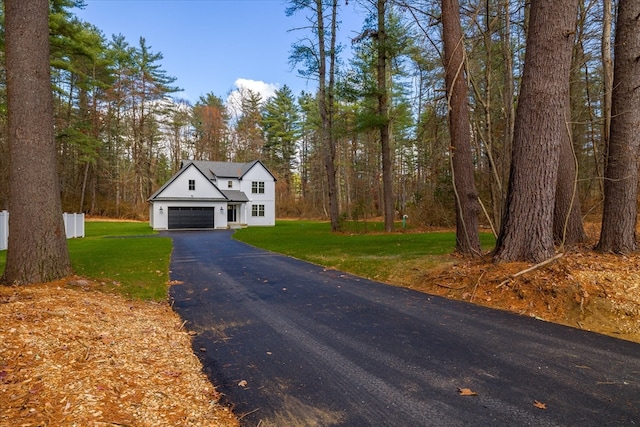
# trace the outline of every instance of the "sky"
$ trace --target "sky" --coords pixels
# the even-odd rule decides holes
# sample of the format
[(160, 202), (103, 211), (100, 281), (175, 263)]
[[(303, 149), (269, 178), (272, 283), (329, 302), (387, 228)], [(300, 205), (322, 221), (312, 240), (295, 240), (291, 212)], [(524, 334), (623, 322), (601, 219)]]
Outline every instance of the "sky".
[[(308, 25), (305, 14), (299, 12), (293, 17), (286, 16), (287, 1), (282, 0), (85, 0), (86, 8), (73, 11), (81, 20), (91, 23), (102, 31), (109, 41), (113, 35), (122, 34), (130, 45), (138, 46), (140, 37), (144, 37), (152, 53), (160, 53), (164, 56), (160, 63), (166, 74), (177, 78), (174, 84), (184, 90), (172, 96), (195, 103), (200, 96), (211, 93), (226, 100), (231, 93), (241, 88), (248, 88), (259, 92), (265, 98), (286, 84), (297, 96), (302, 90), (314, 91), (316, 84), (301, 77), (289, 62), (291, 47), (294, 42), (310, 35), (308, 30), (293, 30)], [(348, 50), (349, 39), (361, 31), (364, 12), (353, 0), (346, 4), (341, 0), (341, 29), (339, 35)]]

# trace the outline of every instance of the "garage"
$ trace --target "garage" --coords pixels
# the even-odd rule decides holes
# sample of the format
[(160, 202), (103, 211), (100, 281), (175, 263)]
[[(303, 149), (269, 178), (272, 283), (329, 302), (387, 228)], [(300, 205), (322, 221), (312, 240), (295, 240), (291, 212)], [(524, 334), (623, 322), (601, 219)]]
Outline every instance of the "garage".
[(168, 207), (168, 229), (195, 229), (214, 228), (214, 207)]

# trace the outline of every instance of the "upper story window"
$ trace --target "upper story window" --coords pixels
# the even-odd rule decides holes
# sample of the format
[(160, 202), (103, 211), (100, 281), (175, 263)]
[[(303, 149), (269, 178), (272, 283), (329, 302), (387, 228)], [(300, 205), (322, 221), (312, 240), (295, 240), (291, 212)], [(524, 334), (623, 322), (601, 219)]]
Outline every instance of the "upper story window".
[(228, 183), (228, 187), (229, 189), (233, 188), (233, 181), (229, 180)]
[(189, 180), (188, 185), (189, 185), (189, 189), (190, 191), (194, 191), (195, 189), (195, 180)]
[(255, 194), (264, 194), (265, 192), (265, 183), (263, 182), (259, 182), (255, 181), (253, 182), (252, 183), (252, 193)]

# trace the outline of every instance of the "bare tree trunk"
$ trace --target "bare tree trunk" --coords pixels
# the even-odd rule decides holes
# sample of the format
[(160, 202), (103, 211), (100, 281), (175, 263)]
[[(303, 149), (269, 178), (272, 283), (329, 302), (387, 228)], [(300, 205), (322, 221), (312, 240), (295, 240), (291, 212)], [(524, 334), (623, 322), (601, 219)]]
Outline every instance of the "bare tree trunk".
[(636, 234), (638, 183), (638, 152), (640, 144), (640, 62), (640, 4), (637, 0), (619, 0), (614, 51), (614, 78), (613, 83), (611, 125), (604, 185), (604, 207), (601, 234), (597, 248), (603, 252), (626, 253), (637, 250)]
[(479, 232), (479, 216), (480, 209), (477, 190), (475, 184), (471, 148), (471, 141), (468, 102), (468, 86), (465, 78), (464, 61), (464, 48), (462, 30), (460, 25), (459, 0), (442, 0), (442, 13), (445, 77), (448, 100), (452, 166), (456, 199), (456, 251), (466, 254), (479, 253), (480, 249)]
[(387, 76), (388, 46), (386, 30), (386, 0), (377, 0), (377, 80), (378, 114), (381, 120), (380, 131), (382, 161), (383, 199), (383, 206), (385, 231), (390, 232), (394, 231), (394, 206), (393, 183), (392, 157), (388, 100)]
[(565, 115), (565, 131), (561, 136), (558, 175), (556, 189), (553, 230), (555, 242), (559, 244), (561, 248), (567, 245), (572, 245), (584, 241), (586, 237), (583, 226), (580, 200), (577, 193), (577, 163), (573, 147), (570, 118), (571, 112), (570, 103), (568, 102)]
[(494, 210), (499, 216), (496, 222), (496, 228), (500, 230), (504, 212), (505, 199), (506, 195), (504, 189), (506, 184), (510, 167), (510, 162), (513, 139), (515, 118), (515, 106), (514, 97), (515, 89), (513, 68), (513, 58), (511, 32), (511, 17), (509, 8), (510, 0), (504, 0), (504, 30), (502, 44), (502, 54), (505, 68), (504, 73), (504, 92), (503, 96), (504, 110), (505, 128), (502, 151), (500, 155), (500, 185), (497, 190), (500, 197), (496, 198), (499, 204)]
[(9, 207), (10, 211), (8, 251), (3, 281), (10, 284), (26, 284), (50, 281), (69, 275), (71, 270), (63, 221), (57, 170), (53, 118), (53, 103), (49, 59), (49, 0), (5, 0), (5, 21), (9, 143), (10, 151)]
[[(610, 139), (611, 117), (612, 99), (613, 77), (613, 62), (611, 44), (612, 10), (612, 0), (603, 0), (603, 24), (602, 43), (601, 47), (602, 51), (603, 83), (603, 106), (602, 111), (603, 119), (602, 146), (605, 153), (607, 153)], [(600, 165), (600, 159), (596, 151), (598, 145), (594, 145), (594, 156), (595, 166), (598, 178), (602, 177)], [(600, 193), (604, 194), (603, 180), (599, 179), (600, 187)], [(608, 163), (605, 158), (604, 163)]]
[(79, 208), (80, 213), (84, 212), (84, 204), (88, 175), (90, 164), (89, 160), (85, 164), (81, 189)]
[(335, 161), (336, 150), (332, 127), (333, 111), (333, 91), (335, 51), (335, 39), (337, 11), (337, 0), (332, 0), (332, 23), (331, 21), (332, 32), (330, 58), (331, 62), (330, 69), (330, 81), (329, 88), (327, 88), (326, 77), (326, 66), (327, 60), (326, 56), (325, 31), (322, 0), (316, 0), (318, 34), (319, 64), (319, 68), (318, 72), (319, 76), (319, 108), (322, 125), (322, 136), (324, 151), (324, 161), (327, 174), (327, 178), (329, 206), (329, 213), (332, 231), (336, 231), (340, 230), (338, 196), (337, 191)]
[(517, 261), (540, 262), (554, 256), (553, 220), (557, 179), (562, 135), (566, 134), (565, 112), (569, 97), (569, 80), (575, 24), (577, 16), (577, 0), (561, 2), (554, 0), (532, 0), (522, 83), (515, 124), (512, 160), (505, 215), (496, 245), (495, 256), (496, 261)]

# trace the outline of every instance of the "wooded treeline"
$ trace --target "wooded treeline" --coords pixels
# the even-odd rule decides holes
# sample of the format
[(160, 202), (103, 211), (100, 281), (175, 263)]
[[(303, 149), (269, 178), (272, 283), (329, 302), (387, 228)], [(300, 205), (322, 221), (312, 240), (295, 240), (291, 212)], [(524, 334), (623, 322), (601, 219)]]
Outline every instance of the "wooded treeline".
[[(398, 220), (405, 214), (414, 224), (458, 226), (458, 248), (465, 252), (479, 250), (472, 229), (478, 221), (498, 233), (509, 216), (509, 195), (526, 194), (509, 184), (540, 185), (526, 176), (549, 174), (546, 184), (556, 189), (550, 200), (527, 200), (547, 210), (539, 215), (556, 224), (551, 244), (580, 239), (581, 223), (576, 238), (566, 240), (571, 222), (563, 212), (579, 207), (578, 218), (603, 213), (607, 166), (617, 183), (628, 173), (607, 163), (610, 135), (623, 129), (611, 127), (611, 108), (617, 89), (619, 99), (628, 96), (626, 109), (638, 100), (637, 56), (618, 86), (613, 83), (613, 36), (623, 11), (631, 30), (638, 32), (639, 6), (634, 1), (584, 0), (567, 2), (510, 0), (442, 1), (359, 0), (356, 5), (366, 19), (359, 35), (352, 40), (353, 57), (336, 42), (343, 0), (290, 0), (286, 13), (306, 16), (310, 27), (300, 30), (300, 42), (291, 47), (291, 63), (299, 73), (318, 83), (318, 92), (295, 94), (285, 85), (267, 100), (247, 89), (229, 105), (222, 94), (205, 94), (194, 104), (173, 97), (180, 83), (162, 68), (162, 55), (142, 39), (131, 42), (118, 35), (106, 37), (99, 29), (73, 16), (80, 0), (50, 0), (50, 35), (55, 125), (62, 204), (65, 210), (105, 216), (144, 218), (148, 213), (146, 198), (178, 169), (181, 159), (232, 161), (262, 160), (277, 177), (277, 216), (330, 218), (336, 230), (341, 219), (364, 220), (375, 217)], [(551, 141), (548, 162), (554, 162), (556, 169), (535, 172), (540, 162), (522, 152), (519, 178), (511, 167), (517, 135), (527, 136), (534, 129), (563, 133), (566, 142)], [(543, 34), (558, 15), (568, 18), (557, 25), (566, 45), (531, 72), (556, 71), (533, 86), (527, 86), (525, 59), (528, 47), (554, 40)], [(7, 206), (6, 88), (3, 71), (0, 92), (0, 209)], [(522, 112), (523, 123), (516, 119), (519, 100), (527, 87), (533, 87), (528, 113)], [(526, 122), (525, 113), (533, 122), (548, 113), (548, 104), (554, 104), (555, 127)], [(622, 144), (617, 160), (637, 162), (637, 147)], [(542, 248), (535, 254), (518, 254), (515, 258), (543, 259), (550, 255)], [(634, 250), (636, 243), (604, 249), (616, 251)], [(632, 31), (626, 46), (638, 46)], [(568, 93), (564, 99), (564, 63)], [(555, 90), (543, 85), (557, 81)], [(527, 144), (546, 144), (534, 139)], [(628, 187), (617, 191), (628, 195)]]

